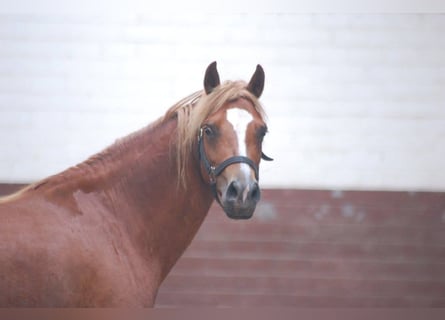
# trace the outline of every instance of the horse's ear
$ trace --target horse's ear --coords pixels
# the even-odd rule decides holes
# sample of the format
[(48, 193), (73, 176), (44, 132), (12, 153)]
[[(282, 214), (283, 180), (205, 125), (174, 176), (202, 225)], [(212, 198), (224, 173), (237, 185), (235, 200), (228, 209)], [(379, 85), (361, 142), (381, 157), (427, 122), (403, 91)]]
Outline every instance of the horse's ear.
[(250, 92), (258, 98), (260, 97), (264, 89), (265, 75), (263, 68), (258, 64), (254, 73), (247, 87), (248, 91)]
[(220, 83), (220, 80), (219, 75), (217, 69), (217, 65), (216, 61), (213, 61), (207, 68), (205, 73), (204, 82), (204, 87), (206, 94), (210, 94)]

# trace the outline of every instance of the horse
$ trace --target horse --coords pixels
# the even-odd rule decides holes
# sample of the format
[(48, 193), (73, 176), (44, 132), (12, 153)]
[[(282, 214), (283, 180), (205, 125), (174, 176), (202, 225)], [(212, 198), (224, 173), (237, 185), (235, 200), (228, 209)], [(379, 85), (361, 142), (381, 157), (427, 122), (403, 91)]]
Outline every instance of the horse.
[(31, 184), (14, 194), (0, 199), (0, 307), (153, 307), (159, 286), (190, 243), (201, 225), (215, 199), (230, 219), (250, 219), (262, 194), (259, 187), (259, 164), (261, 159), (273, 160), (262, 153), (262, 142), (267, 130), (264, 109), (258, 100), (263, 92), (265, 76), (263, 68), (259, 64), (248, 83), (242, 80), (221, 82), (215, 61), (207, 67), (204, 77), (204, 88), (186, 97), (175, 104), (157, 121), (121, 139), (87, 160), (60, 173)]

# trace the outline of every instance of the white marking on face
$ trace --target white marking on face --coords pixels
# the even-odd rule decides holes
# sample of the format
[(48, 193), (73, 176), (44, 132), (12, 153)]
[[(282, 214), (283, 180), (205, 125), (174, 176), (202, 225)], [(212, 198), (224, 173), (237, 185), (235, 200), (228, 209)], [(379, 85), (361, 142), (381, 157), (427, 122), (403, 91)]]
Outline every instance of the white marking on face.
[[(227, 119), (232, 125), (237, 136), (238, 144), (238, 155), (243, 156), (247, 156), (247, 151), (246, 138), (247, 128), (250, 122), (253, 121), (253, 117), (251, 113), (244, 109), (235, 108), (227, 109)], [(250, 166), (244, 163), (240, 164), (241, 170), (245, 175), (247, 179), (250, 173)]]

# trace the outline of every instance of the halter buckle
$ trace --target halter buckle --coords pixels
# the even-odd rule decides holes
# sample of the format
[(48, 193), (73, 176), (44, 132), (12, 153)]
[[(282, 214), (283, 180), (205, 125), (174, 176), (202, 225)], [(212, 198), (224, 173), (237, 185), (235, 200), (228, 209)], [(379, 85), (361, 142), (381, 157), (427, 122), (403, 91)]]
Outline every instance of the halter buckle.
[(208, 172), (210, 183), (212, 183), (212, 184), (216, 182), (216, 177), (215, 172), (216, 168), (214, 166), (210, 166)]

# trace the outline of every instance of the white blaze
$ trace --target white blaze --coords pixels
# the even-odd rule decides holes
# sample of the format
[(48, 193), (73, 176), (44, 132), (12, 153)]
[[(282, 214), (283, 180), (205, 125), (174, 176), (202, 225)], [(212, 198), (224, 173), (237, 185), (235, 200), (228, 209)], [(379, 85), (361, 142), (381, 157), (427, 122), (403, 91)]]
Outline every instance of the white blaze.
[[(253, 121), (253, 117), (251, 113), (244, 109), (235, 108), (227, 109), (227, 119), (232, 125), (237, 136), (238, 144), (238, 155), (243, 156), (247, 156), (246, 136), (248, 124)], [(241, 169), (245, 174), (247, 179), (250, 173), (250, 166), (244, 163), (241, 163)]]

